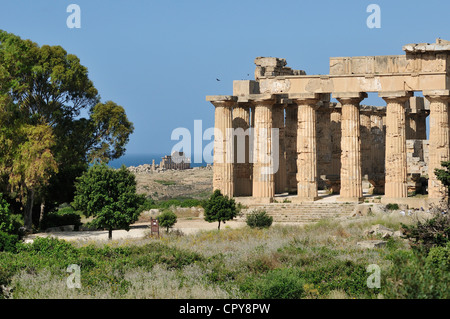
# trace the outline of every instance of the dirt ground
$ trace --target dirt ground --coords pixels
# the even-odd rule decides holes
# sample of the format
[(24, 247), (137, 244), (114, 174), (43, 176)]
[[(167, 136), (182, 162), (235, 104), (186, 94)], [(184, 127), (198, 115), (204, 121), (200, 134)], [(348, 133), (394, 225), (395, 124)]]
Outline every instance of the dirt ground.
[(137, 192), (151, 197), (156, 200), (163, 200), (172, 198), (187, 197), (202, 199), (208, 198), (212, 192), (212, 182), (213, 172), (211, 167), (199, 167), (186, 170), (168, 170), (160, 172), (148, 173), (135, 173), (137, 184)]
[[(55, 237), (59, 239), (63, 239), (69, 241), (99, 241), (108, 240), (108, 231), (74, 231), (70, 232), (62, 232), (38, 233), (25, 237), (25, 242), (30, 242), (37, 237)], [(209, 223), (200, 218), (182, 218), (184, 219), (179, 219), (171, 231), (181, 231), (184, 235), (194, 234), (203, 230), (213, 230), (217, 229), (218, 224), (217, 222)], [(112, 236), (113, 240), (130, 239), (135, 239), (147, 237), (150, 233), (149, 222), (144, 222), (142, 223), (138, 223), (131, 225), (131, 228), (128, 232), (124, 230), (114, 230)], [(244, 220), (240, 219), (234, 219), (236, 220), (229, 221), (225, 224), (221, 224), (221, 229), (230, 228), (237, 228), (244, 227), (246, 224)], [(165, 229), (160, 228), (161, 233), (165, 232)]]

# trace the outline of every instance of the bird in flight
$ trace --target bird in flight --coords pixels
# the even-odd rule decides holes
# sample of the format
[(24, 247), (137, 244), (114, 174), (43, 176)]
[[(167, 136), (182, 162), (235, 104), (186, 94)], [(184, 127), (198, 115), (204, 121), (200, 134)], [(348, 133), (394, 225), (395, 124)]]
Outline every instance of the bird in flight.
[(220, 79), (216, 78), (216, 81), (220, 81)]

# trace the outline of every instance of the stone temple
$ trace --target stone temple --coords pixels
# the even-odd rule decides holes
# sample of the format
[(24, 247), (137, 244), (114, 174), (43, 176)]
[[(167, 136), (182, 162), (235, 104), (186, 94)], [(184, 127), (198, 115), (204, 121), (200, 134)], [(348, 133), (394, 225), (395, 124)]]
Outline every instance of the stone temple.
[[(412, 192), (429, 195), (425, 199), (428, 203), (441, 201), (447, 197), (446, 188), (435, 178), (434, 169), (441, 168), (441, 161), (450, 160), (448, 102), (450, 98), (450, 41), (437, 39), (435, 44), (410, 44), (403, 46), (404, 55), (348, 57), (331, 57), (329, 75), (308, 75), (302, 70), (294, 70), (288, 67), (285, 59), (266, 57), (256, 57), (255, 80), (233, 81), (233, 95), (212, 95), (205, 98), (215, 106), (215, 138), (214, 142), (213, 187), (228, 196), (256, 203), (270, 203), (281, 194), (290, 194), (292, 202), (313, 202), (320, 199), (319, 190), (326, 189), (333, 194), (338, 194), (337, 201), (358, 203), (371, 194), (379, 194), (387, 202), (404, 202)], [(363, 102), (373, 91), (386, 102), (386, 106), (366, 106)], [(429, 115), (429, 139), (427, 139), (426, 119)], [(340, 103), (330, 102), (332, 97)]]

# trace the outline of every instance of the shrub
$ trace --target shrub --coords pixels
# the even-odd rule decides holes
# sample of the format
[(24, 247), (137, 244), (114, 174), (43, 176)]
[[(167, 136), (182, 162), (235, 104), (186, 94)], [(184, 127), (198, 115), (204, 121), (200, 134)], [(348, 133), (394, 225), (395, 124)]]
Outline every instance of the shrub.
[(140, 206), (138, 210), (139, 212), (148, 211), (152, 209), (157, 208), (157, 206), (155, 202), (152, 198), (149, 197), (148, 196)]
[(434, 257), (440, 261), (439, 253), (430, 255), (433, 256), (428, 259), (426, 255), (419, 251), (406, 251), (403, 250), (395, 252), (388, 256), (393, 265), (390, 269), (385, 284), (382, 283), (382, 293), (384, 297), (391, 299), (446, 299), (450, 298), (450, 291), (448, 288), (448, 283), (450, 280), (450, 273), (448, 270), (438, 267), (434, 264)]
[(290, 269), (283, 268), (270, 271), (256, 280), (254, 277), (249, 277), (241, 287), (241, 290), (250, 294), (249, 298), (260, 299), (300, 299), (304, 293), (304, 287), (305, 283), (303, 279), (298, 276), (298, 272)]
[(61, 208), (54, 212), (50, 212), (45, 214), (40, 224), (40, 229), (45, 231), (47, 229), (51, 227), (57, 227), (67, 225), (74, 225), (76, 230), (78, 230), (81, 223), (81, 217), (80, 213), (76, 211), (71, 207), (67, 207)]
[(424, 221), (423, 222), (419, 221), (415, 224), (411, 225), (406, 225), (402, 224), (402, 228), (404, 229), (404, 233), (405, 237), (414, 240), (413, 247), (421, 249), (423, 248), (426, 251), (433, 247), (440, 246), (445, 246), (449, 242), (450, 234), (450, 217), (448, 214), (444, 214), (436, 213), (433, 217)]
[(13, 234), (10, 234), (3, 232), (0, 231), (0, 252), (4, 251), (11, 252), (15, 252), (16, 250), (16, 245), (19, 241), (18, 236)]
[(387, 209), (390, 210), (397, 210), (399, 209), (399, 205), (395, 203), (388, 203), (386, 206)]
[(435, 247), (431, 248), (426, 259), (426, 262), (429, 268), (430, 267), (441, 268), (441, 269), (449, 271), (450, 269), (450, 242), (444, 247)]
[(177, 216), (172, 211), (168, 210), (165, 211), (157, 217), (158, 222), (159, 220), (159, 225), (166, 228), (166, 232), (170, 231), (169, 230), (169, 228), (173, 227), (177, 221)]
[(268, 215), (266, 211), (262, 210), (257, 210), (248, 214), (246, 218), (246, 222), (249, 227), (254, 228), (267, 228), (271, 226), (273, 221), (273, 217)]

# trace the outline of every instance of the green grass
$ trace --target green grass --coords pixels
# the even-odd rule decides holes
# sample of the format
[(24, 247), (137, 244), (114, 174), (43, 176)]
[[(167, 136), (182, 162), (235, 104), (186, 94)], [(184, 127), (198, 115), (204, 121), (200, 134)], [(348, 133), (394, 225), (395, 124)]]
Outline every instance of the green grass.
[[(274, 225), (267, 229), (242, 228), (205, 231), (185, 236), (166, 234), (160, 239), (121, 240), (108, 242), (90, 242), (70, 243), (53, 239), (38, 239), (32, 244), (18, 244), (16, 252), (0, 252), (0, 284), (12, 287), (12, 298), (233, 298), (290, 298), (378, 298), (380, 294), (390, 298), (408, 298), (418, 296), (422, 298), (449, 298), (447, 290), (449, 273), (433, 268), (436, 263), (440, 265), (446, 262), (449, 249), (433, 253), (433, 258), (422, 258), (400, 239), (390, 239), (385, 248), (371, 250), (358, 248), (355, 243), (365, 238), (364, 230), (377, 223), (399, 230), (401, 223), (414, 221), (385, 214), (343, 221), (325, 220), (304, 227)], [(366, 270), (369, 264), (377, 264), (381, 268), (382, 284), (381, 289), (369, 289), (366, 282), (369, 275)], [(69, 275), (66, 270), (71, 263), (81, 266), (81, 289), (67, 289), (66, 282)]]
[(169, 186), (176, 185), (176, 182), (175, 181), (165, 180), (156, 180), (154, 181), (160, 184), (165, 186)]

